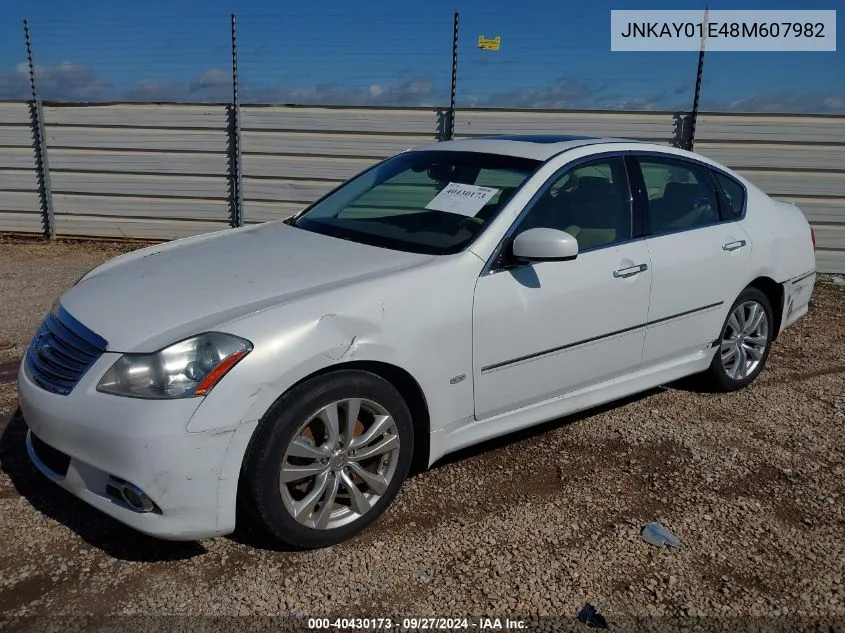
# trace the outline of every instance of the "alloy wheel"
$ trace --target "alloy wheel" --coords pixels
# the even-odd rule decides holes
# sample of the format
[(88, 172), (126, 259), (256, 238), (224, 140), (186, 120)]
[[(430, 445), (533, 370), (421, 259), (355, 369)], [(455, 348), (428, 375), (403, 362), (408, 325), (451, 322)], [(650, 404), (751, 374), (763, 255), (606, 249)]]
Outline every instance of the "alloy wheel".
[(400, 438), (395, 421), (384, 407), (372, 400), (351, 398), (333, 402), (313, 414), (296, 432), (286, 450), (280, 470), (279, 487), (284, 506), (290, 515), (303, 526), (323, 530), (333, 529), (352, 522), (367, 513), (385, 493), (397, 467), (400, 451)]
[(764, 357), (769, 340), (769, 319), (765, 308), (756, 301), (746, 301), (735, 308), (728, 319), (723, 333), (720, 348), (722, 366), (729, 377), (735, 380), (743, 380), (756, 370)]

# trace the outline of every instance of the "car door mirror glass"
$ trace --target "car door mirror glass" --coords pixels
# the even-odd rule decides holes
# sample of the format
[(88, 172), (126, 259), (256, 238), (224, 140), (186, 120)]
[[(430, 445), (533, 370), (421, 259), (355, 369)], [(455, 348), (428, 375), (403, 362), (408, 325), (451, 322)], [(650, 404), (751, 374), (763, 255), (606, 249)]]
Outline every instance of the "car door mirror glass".
[(548, 261), (567, 260), (575, 258), (578, 253), (578, 243), (575, 237), (568, 233), (560, 230), (540, 227), (526, 230), (519, 234), (514, 240), (512, 246), (512, 253), (515, 258), (522, 261)]

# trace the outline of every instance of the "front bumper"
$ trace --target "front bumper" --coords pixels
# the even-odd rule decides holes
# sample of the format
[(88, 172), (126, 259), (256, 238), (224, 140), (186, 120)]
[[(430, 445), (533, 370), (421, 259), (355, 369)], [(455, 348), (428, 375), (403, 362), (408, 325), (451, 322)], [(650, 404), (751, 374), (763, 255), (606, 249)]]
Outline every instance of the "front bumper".
[[(107, 395), (96, 391), (96, 382), (119, 355), (106, 353), (90, 369), (68, 396), (46, 392), (30, 380), (22, 366), (18, 378), (19, 401), (24, 420), (29, 428), (27, 450), (35, 466), (50, 479), (99, 510), (141, 532), (161, 538), (176, 540), (192, 540), (225, 534), (234, 530), (237, 481), (245, 448), (256, 424), (220, 424), (216, 430), (194, 433), (187, 430), (188, 424), (201, 406), (202, 399), (144, 400)], [(132, 484), (148, 495), (157, 508), (152, 512), (138, 512), (113, 493), (115, 478)]]

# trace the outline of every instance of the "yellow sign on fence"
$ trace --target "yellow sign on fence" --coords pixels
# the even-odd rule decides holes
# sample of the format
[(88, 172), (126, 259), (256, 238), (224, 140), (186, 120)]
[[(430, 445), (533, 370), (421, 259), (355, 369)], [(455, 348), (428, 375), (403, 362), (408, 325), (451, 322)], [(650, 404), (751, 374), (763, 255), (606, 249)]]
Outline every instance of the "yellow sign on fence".
[(491, 50), (496, 51), (500, 50), (501, 41), (501, 37), (497, 36), (491, 39), (486, 38), (483, 36), (478, 36), (478, 48), (484, 50)]

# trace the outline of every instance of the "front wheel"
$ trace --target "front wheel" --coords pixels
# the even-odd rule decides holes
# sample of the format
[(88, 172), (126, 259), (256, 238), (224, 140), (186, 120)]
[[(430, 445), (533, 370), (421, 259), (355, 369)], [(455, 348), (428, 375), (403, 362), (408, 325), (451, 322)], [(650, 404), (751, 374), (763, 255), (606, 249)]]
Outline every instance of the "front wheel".
[(774, 333), (774, 321), (771, 305), (767, 297), (758, 289), (749, 287), (742, 292), (731, 307), (722, 329), (717, 349), (708, 372), (714, 386), (721, 391), (733, 391), (745, 387), (755, 380), (762, 370), (770, 352)]
[(399, 392), (387, 381), (369, 372), (342, 370), (321, 376), (297, 386), (279, 400), (264, 417), (257, 430), (246, 459), (244, 482), (250, 508), (274, 537), (294, 547), (307, 548), (325, 547), (350, 538), (375, 521), (393, 500), (407, 475), (413, 452), (413, 430), (410, 412)]

